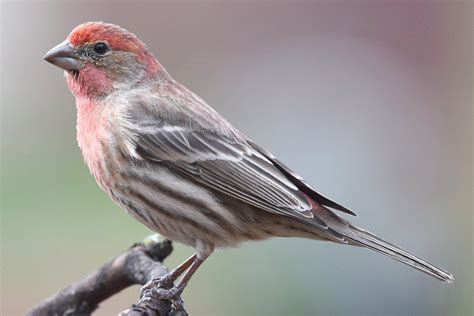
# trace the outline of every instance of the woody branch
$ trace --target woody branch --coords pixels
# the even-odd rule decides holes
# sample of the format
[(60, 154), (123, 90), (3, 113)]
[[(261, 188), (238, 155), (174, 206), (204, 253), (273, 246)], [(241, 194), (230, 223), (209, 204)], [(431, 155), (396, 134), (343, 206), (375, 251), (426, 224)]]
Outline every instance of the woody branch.
[[(161, 240), (157, 234), (148, 237), (143, 241), (134, 245), (125, 252), (105, 264), (83, 279), (70, 285), (34, 306), (27, 314), (27, 316), (60, 315), (89, 315), (98, 308), (99, 304), (115, 294), (128, 287), (137, 284), (143, 285), (154, 278), (162, 276), (169, 271), (161, 262), (173, 251), (171, 240)], [(146, 291), (137, 304), (133, 305), (120, 313), (119, 316), (155, 316), (183, 316), (188, 314), (180, 305), (177, 309), (170, 301), (159, 300), (155, 297), (153, 291)]]

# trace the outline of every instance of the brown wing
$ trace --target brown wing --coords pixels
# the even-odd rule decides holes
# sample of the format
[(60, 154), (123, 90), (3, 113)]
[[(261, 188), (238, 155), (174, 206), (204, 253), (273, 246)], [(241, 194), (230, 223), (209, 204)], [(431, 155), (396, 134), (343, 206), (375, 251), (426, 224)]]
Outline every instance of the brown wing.
[(257, 207), (271, 212), (302, 219), (307, 218), (313, 218), (311, 203), (302, 191), (296, 186), (267, 158), (247, 143), (236, 139), (227, 138), (220, 135), (194, 130), (184, 125), (171, 124), (163, 120), (148, 120), (135, 123), (139, 126), (135, 132), (137, 136), (137, 153), (144, 158), (153, 161), (158, 161), (166, 164), (176, 172), (214, 189)]
[(251, 146), (257, 150), (268, 159), (297, 187), (303, 192), (314, 200), (320, 204), (352, 215), (357, 216), (354, 212), (347, 208), (337, 203), (322, 195), (314, 189), (304, 180), (297, 174), (290, 169), (281, 162), (268, 151), (262, 147), (252, 141), (247, 141)]

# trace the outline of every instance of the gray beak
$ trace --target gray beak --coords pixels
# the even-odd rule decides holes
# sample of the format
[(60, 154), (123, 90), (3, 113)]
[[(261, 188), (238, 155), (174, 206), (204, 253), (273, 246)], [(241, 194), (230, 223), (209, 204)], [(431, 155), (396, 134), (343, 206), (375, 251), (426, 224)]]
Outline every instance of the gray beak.
[(81, 64), (79, 58), (75, 51), (70, 44), (66, 40), (53, 48), (47, 52), (43, 59), (65, 70), (72, 70), (79, 71)]

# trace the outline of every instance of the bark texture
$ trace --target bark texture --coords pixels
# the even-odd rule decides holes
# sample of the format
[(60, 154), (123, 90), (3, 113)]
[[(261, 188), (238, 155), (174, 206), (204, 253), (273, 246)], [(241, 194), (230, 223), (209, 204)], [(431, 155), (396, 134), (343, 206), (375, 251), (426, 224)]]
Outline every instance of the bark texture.
[[(98, 308), (99, 304), (115, 294), (128, 287), (137, 284), (143, 285), (154, 278), (160, 277), (166, 274), (169, 270), (161, 263), (173, 250), (171, 241), (162, 239), (157, 235), (151, 235), (141, 242), (134, 245), (125, 252), (103, 265), (94, 272), (83, 279), (68, 286), (57, 293), (39, 303), (28, 312), (26, 316), (75, 315), (89, 315)], [(177, 316), (188, 315), (181, 304), (173, 304), (169, 301), (159, 300), (154, 295), (155, 291), (145, 291), (138, 303), (118, 314), (122, 316), (166, 316), (170, 315)]]

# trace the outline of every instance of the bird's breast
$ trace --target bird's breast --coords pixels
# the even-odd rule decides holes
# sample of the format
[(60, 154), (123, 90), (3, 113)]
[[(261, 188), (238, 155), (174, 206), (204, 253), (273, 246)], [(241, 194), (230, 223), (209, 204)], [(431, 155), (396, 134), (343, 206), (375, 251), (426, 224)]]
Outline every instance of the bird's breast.
[(77, 118), (77, 140), (85, 162), (91, 173), (95, 178), (103, 190), (107, 186), (106, 167), (107, 153), (109, 149), (110, 131), (109, 126), (110, 124), (99, 108), (90, 102), (77, 100), (78, 115)]

